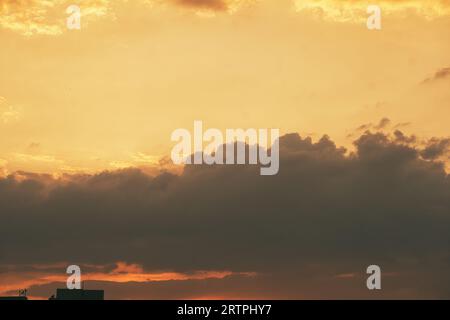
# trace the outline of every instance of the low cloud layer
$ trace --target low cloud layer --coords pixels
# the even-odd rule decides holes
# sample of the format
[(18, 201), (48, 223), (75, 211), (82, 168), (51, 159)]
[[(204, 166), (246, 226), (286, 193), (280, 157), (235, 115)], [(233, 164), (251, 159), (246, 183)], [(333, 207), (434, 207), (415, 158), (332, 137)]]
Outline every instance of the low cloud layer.
[(305, 292), (300, 287), (330, 292), (323, 297), (339, 296), (340, 288), (356, 298), (365, 286), (364, 273), (368, 265), (377, 264), (390, 276), (385, 278), (387, 297), (450, 297), (449, 277), (450, 257), (450, 181), (442, 163), (429, 156), (426, 148), (420, 149), (405, 142), (406, 136), (399, 131), (392, 137), (379, 133), (366, 132), (355, 141), (356, 152), (349, 155), (326, 136), (315, 143), (296, 134), (285, 135), (280, 140), (280, 173), (270, 177), (260, 176), (257, 166), (188, 166), (181, 176), (165, 173), (151, 177), (136, 169), (129, 169), (90, 175), (75, 175), (56, 180), (51, 176), (20, 173), (0, 179), (0, 265), (51, 264), (63, 261), (72, 264), (107, 265), (120, 261), (141, 265), (144, 272), (167, 271), (186, 273), (202, 270), (229, 270), (233, 272), (254, 272), (262, 276), (260, 283), (268, 288), (276, 286), (280, 296), (305, 297)]

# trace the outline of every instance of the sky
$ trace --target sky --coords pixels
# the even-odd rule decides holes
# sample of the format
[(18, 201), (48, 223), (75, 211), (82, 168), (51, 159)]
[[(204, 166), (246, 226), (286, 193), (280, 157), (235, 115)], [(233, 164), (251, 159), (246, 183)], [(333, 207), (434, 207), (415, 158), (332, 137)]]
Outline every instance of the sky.
[[(386, 0), (369, 1), (331, 0), (87, 0), (0, 0), (0, 253), (0, 296), (27, 287), (32, 298), (47, 298), (66, 282), (65, 268), (71, 264), (81, 265), (87, 288), (105, 288), (108, 299), (293, 298), (450, 298), (450, 179), (450, 131), (450, 1)], [(171, 133), (178, 128), (193, 129), (194, 120), (201, 120), (207, 128), (280, 128), (280, 174), (263, 178), (253, 166), (175, 166), (170, 162)], [(372, 263), (382, 266), (383, 290), (375, 293), (365, 288), (365, 268)], [(367, 30), (368, 4), (381, 6), (382, 30)], [(68, 30), (66, 8), (74, 4), (81, 8), (81, 30)]]

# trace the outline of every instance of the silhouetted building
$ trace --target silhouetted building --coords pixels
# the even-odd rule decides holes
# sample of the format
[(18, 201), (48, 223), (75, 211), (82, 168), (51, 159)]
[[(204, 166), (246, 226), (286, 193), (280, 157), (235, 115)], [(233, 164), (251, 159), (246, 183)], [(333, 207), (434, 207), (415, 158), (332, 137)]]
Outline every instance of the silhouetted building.
[(18, 296), (8, 296), (0, 297), (0, 300), (28, 300), (27, 295), (27, 289), (20, 289), (19, 292)]
[(0, 299), (1, 301), (6, 300), (27, 300), (29, 299), (25, 296), (7, 296), (3, 297), (0, 297)]
[(57, 289), (56, 296), (54, 294), (53, 296), (48, 299), (50, 300), (104, 300), (104, 290), (96, 290), (74, 289)]

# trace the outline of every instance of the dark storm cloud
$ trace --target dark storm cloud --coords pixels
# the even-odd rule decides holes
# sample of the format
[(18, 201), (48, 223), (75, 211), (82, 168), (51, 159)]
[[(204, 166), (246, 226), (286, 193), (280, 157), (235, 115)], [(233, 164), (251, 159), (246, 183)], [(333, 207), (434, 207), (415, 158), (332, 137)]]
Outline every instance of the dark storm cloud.
[(298, 282), (324, 273), (329, 276), (351, 272), (362, 273), (369, 264), (379, 264), (383, 269), (409, 276), (402, 284), (412, 290), (419, 289), (413, 279), (422, 278), (421, 288), (437, 281), (440, 285), (433, 295), (450, 297), (448, 270), (450, 266), (450, 182), (441, 162), (422, 160), (423, 151), (391, 139), (382, 133), (365, 133), (355, 142), (356, 152), (348, 156), (326, 136), (314, 144), (310, 138), (303, 139), (295, 133), (280, 138), (280, 173), (274, 176), (259, 176), (259, 166), (189, 166), (181, 176), (166, 173), (151, 177), (136, 169), (68, 177), (63, 180), (50, 182), (48, 176), (28, 175), (22, 173), (20, 179), (13, 176), (0, 180), (0, 265), (59, 262), (105, 264), (123, 261), (142, 264), (146, 270), (174, 270), (179, 271), (208, 270), (254, 271), (263, 274), (283, 275)]

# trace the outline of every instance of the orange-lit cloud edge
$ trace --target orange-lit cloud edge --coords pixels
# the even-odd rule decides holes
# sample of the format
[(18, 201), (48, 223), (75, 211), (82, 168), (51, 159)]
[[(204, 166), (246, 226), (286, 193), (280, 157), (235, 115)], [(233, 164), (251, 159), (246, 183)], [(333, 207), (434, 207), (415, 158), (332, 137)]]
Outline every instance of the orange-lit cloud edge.
[[(158, 272), (149, 272), (143, 269), (141, 265), (118, 261), (110, 271), (107, 270), (109, 266), (103, 265), (96, 265), (80, 264), (81, 271), (85, 268), (92, 270), (81, 274), (82, 281), (104, 281), (118, 283), (122, 283), (133, 282), (138, 283), (168, 281), (204, 280), (211, 279), (223, 279), (230, 276), (253, 277), (259, 276), (257, 272), (236, 272), (224, 270), (202, 270), (186, 273), (166, 271)], [(45, 265), (41, 264), (22, 266), (31, 269), (31, 271), (21, 272), (15, 271), (18, 266), (4, 266), (8, 270), (3, 273), (0, 282), (0, 295), (5, 295), (13, 293), (20, 289), (25, 289), (34, 286), (55, 283), (66, 283), (67, 279), (70, 275), (65, 273), (66, 268), (71, 264), (66, 262)], [(47, 297), (31, 296), (30, 299), (41, 299)], [(55, 269), (62, 271), (55, 274)], [(198, 299), (202, 299), (202, 297), (192, 297)], [(219, 299), (224, 297), (215, 297)]]

